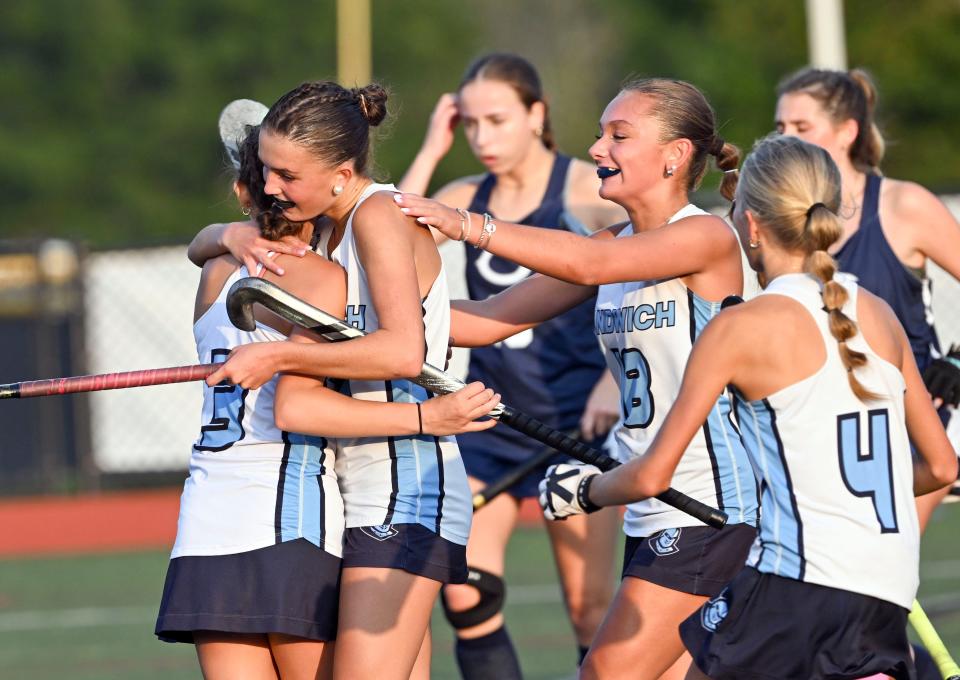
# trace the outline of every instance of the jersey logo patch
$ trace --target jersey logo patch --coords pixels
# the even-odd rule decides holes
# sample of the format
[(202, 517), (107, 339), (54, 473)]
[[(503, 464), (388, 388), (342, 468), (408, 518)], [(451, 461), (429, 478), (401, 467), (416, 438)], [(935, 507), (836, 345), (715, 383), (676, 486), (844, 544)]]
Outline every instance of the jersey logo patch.
[(724, 590), (716, 597), (705, 603), (701, 609), (701, 624), (704, 629), (712, 632), (716, 632), (718, 627), (726, 617), (728, 613), (728, 604), (725, 598), (726, 590)]
[(649, 547), (659, 556), (665, 556), (674, 554), (680, 551), (677, 545), (681, 535), (681, 528), (673, 528), (664, 530), (648, 540)]
[(379, 541), (385, 541), (395, 536), (399, 533), (391, 524), (384, 524), (382, 525), (364, 526), (359, 528), (361, 531), (372, 538)]

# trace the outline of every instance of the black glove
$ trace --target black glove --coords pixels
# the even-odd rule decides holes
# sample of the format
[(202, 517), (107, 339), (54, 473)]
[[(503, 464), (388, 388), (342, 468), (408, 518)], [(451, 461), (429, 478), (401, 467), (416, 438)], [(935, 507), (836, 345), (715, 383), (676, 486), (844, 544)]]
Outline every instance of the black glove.
[(945, 404), (957, 407), (960, 402), (960, 347), (953, 345), (945, 356), (932, 362), (924, 372), (923, 377), (926, 388), (934, 399), (940, 398)]

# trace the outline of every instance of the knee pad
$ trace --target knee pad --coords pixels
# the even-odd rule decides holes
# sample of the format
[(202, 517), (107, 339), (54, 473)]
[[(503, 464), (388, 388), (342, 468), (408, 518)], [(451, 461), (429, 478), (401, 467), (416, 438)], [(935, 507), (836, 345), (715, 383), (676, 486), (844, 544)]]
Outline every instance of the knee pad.
[(474, 627), (489, 620), (502, 610), (505, 599), (505, 583), (502, 578), (492, 573), (469, 566), (467, 581), (464, 585), (470, 586), (477, 590), (480, 596), (479, 602), (466, 610), (458, 611), (451, 610), (441, 589), (441, 600), (446, 617), (452, 626), (458, 630)]

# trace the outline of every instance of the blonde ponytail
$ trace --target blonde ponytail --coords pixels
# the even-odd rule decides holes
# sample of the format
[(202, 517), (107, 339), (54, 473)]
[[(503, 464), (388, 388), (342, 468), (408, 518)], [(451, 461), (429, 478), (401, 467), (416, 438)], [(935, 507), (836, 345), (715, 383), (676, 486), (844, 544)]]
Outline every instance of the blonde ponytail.
[(856, 369), (866, 364), (867, 356), (850, 348), (847, 342), (858, 334), (857, 324), (842, 311), (849, 298), (846, 288), (833, 279), (838, 265), (827, 250), (842, 234), (842, 223), (837, 214), (840, 204), (840, 173), (826, 150), (793, 137), (774, 135), (759, 141), (744, 163), (737, 187), (737, 203), (753, 213), (772, 238), (788, 251), (805, 253), (804, 270), (820, 281), (824, 306), (829, 316), (829, 330), (838, 343), (841, 359), (846, 368), (851, 389), (859, 399), (866, 401), (877, 397), (860, 383), (855, 374)]
[(867, 355), (850, 348), (846, 342), (857, 335), (858, 328), (855, 322), (842, 311), (849, 298), (846, 288), (833, 279), (838, 264), (826, 249), (842, 234), (842, 225), (838, 216), (821, 202), (816, 202), (807, 210), (803, 235), (807, 253), (804, 263), (804, 270), (818, 279), (821, 283), (823, 301), (829, 317), (829, 328), (832, 335), (837, 341), (842, 362), (847, 370), (849, 385), (856, 396), (863, 401), (877, 399), (876, 395), (865, 388), (855, 375), (855, 370), (867, 364)]

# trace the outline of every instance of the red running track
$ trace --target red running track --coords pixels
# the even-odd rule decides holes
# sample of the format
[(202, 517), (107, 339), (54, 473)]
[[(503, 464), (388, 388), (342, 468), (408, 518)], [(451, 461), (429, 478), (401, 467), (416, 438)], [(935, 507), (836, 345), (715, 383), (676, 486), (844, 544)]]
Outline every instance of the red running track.
[[(20, 556), (89, 553), (149, 549), (169, 549), (174, 542), (179, 506), (180, 488), (145, 491), (116, 492), (71, 496), (49, 496), (0, 500), (0, 558)], [(534, 499), (529, 499), (522, 504), (520, 521), (527, 525), (541, 523), (540, 511)]]

